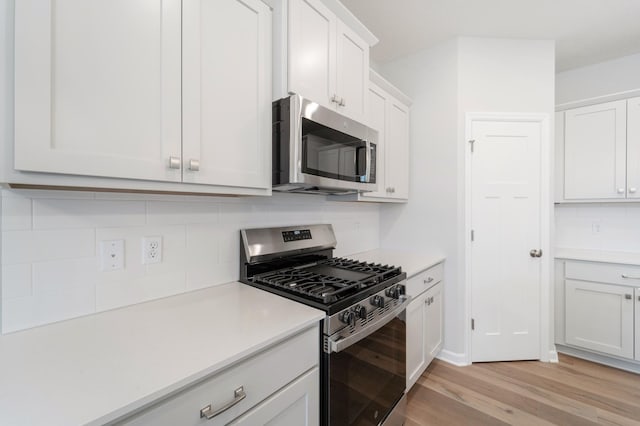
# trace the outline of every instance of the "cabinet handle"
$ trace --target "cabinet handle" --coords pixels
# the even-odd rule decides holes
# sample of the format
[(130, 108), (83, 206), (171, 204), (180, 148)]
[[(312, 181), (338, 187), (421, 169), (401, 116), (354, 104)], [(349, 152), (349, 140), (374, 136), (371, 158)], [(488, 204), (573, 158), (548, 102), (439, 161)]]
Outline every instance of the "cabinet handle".
[(342, 107), (346, 106), (346, 102), (344, 98), (340, 98), (340, 101), (338, 105), (340, 106), (344, 106)]
[(531, 249), (529, 253), (531, 257), (533, 257), (540, 258), (542, 255), (542, 249)]
[(618, 188), (617, 191), (618, 194), (624, 194), (625, 190), (624, 188)]
[(331, 98), (331, 102), (339, 104), (340, 101), (337, 95), (335, 93)]
[(625, 299), (627, 300), (631, 300), (633, 298), (631, 294), (625, 294)]
[(627, 275), (628, 274), (623, 274), (620, 276), (624, 279), (633, 279), (640, 280), (640, 277)]
[(434, 278), (433, 277), (429, 277), (423, 281), (425, 282), (423, 283), (427, 284), (433, 282)]
[(387, 187), (386, 190), (386, 192), (390, 193), (392, 188), (391, 187)]
[(171, 156), (169, 159), (169, 168), (172, 169), (180, 169), (181, 167), (181, 161), (179, 157), (177, 157)]
[(189, 160), (189, 164), (188, 166), (189, 170), (194, 171), (199, 171), (200, 169), (200, 165), (199, 160), (194, 159), (190, 159), (192, 160)]
[(206, 406), (200, 410), (200, 418), (205, 418), (205, 417), (209, 420), (234, 406), (247, 397), (245, 391), (244, 393), (243, 385), (234, 391), (234, 399), (217, 410), (213, 411), (211, 405)]
[(634, 187), (630, 187), (629, 189), (629, 193), (635, 193), (637, 190), (638, 189)]

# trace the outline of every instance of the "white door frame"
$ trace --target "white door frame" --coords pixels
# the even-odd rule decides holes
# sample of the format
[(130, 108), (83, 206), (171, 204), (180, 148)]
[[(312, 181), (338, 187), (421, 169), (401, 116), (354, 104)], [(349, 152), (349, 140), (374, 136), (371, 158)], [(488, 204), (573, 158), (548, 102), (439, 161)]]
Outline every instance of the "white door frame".
[(553, 215), (551, 162), (552, 163), (550, 120), (549, 114), (539, 113), (493, 113), (469, 112), (465, 115), (465, 138), (464, 142), (465, 162), (465, 216), (464, 233), (465, 277), (462, 281), (464, 285), (465, 301), (465, 353), (467, 357), (466, 364), (472, 364), (472, 333), (471, 329), (472, 305), (472, 244), (470, 238), (472, 226), (472, 185), (471, 152), (468, 141), (472, 138), (472, 121), (494, 121), (535, 122), (541, 124), (540, 179), (540, 215), (541, 247), (543, 254), (541, 259), (540, 292), (540, 361), (557, 361), (557, 355), (553, 344), (552, 323), (552, 301), (551, 297), (552, 269), (553, 261), (550, 241), (551, 233), (551, 219)]

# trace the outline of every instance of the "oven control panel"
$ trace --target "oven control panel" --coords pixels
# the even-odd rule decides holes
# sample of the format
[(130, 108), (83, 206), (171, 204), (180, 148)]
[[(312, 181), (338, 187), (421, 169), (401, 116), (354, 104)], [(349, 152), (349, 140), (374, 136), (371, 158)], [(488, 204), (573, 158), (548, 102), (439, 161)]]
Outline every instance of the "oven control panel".
[(288, 242), (304, 240), (308, 240), (312, 239), (311, 231), (308, 229), (301, 229), (299, 230), (283, 231), (282, 234), (284, 242)]

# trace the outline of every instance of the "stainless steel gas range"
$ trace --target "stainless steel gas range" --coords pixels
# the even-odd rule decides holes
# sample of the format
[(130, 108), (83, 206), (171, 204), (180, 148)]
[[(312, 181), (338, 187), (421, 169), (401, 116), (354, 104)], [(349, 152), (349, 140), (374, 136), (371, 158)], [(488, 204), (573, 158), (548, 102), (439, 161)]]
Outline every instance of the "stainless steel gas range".
[(410, 300), (405, 294), (406, 275), (399, 267), (361, 262), (354, 260), (333, 257), (336, 240), (331, 224), (287, 227), (250, 229), (241, 230), (240, 274), (242, 282), (325, 311), (326, 316), (321, 325), (321, 424), (333, 426), (377, 425), (394, 426), (404, 424), (406, 369), (405, 351), (406, 345), (405, 309)]

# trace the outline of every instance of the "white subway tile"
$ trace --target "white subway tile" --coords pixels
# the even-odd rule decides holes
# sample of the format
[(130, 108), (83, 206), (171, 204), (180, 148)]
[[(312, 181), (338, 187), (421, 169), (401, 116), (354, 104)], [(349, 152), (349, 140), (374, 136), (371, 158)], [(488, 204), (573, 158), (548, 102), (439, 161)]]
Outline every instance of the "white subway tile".
[(65, 230), (12, 231), (2, 232), (2, 239), (3, 248), (2, 255), (2, 264), (5, 265), (53, 260), (77, 258), (95, 256), (95, 231), (91, 229), (67, 229)]
[(204, 223), (217, 223), (219, 219), (219, 206), (213, 203), (195, 202), (171, 202), (149, 201), (147, 204), (147, 223), (153, 225), (181, 224)]
[(3, 231), (18, 230), (30, 230), (32, 226), (32, 202), (30, 198), (14, 197), (4, 197), (0, 203), (2, 207), (1, 212), (1, 228)]
[(184, 271), (173, 271), (175, 272), (156, 275), (149, 275), (125, 282), (121, 282), (99, 283), (96, 287), (96, 311), (102, 311), (107, 310), (169, 296), (186, 292), (185, 275)]
[(80, 286), (75, 287), (70, 291), (65, 291), (58, 293), (50, 293), (33, 296), (36, 312), (35, 311), (37, 324), (46, 324), (90, 314), (95, 312), (95, 286), (91, 282), (90, 285)]
[(10, 299), (28, 297), (32, 295), (32, 271), (31, 264), (20, 264), (18, 265), (6, 265), (2, 267), (2, 299)]
[(97, 227), (108, 227), (139, 226), (145, 224), (145, 204), (141, 201), (129, 201), (81, 200), (60, 200), (38, 199), (33, 201), (33, 219), (34, 229), (92, 228)]
[(70, 293), (88, 286), (94, 286), (98, 278), (98, 263), (95, 257), (88, 258), (42, 262), (37, 262), (33, 264), (33, 294), (38, 297), (48, 294), (55, 293)]
[(2, 333), (4, 334), (21, 330), (34, 327), (39, 324), (36, 317), (35, 299), (32, 297), (21, 297), (23, 298), (2, 299)]

